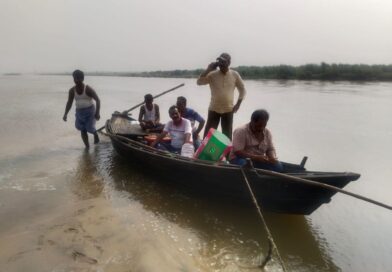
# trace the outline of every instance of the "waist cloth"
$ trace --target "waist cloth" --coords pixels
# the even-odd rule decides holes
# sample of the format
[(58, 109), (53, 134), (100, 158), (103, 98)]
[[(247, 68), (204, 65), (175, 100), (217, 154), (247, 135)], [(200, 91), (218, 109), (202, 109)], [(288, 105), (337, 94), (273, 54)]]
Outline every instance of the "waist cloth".
[(95, 116), (95, 106), (93, 105), (91, 106), (86, 108), (76, 109), (75, 118), (75, 126), (78, 130), (82, 131), (86, 131), (90, 133), (94, 133), (96, 132), (95, 123), (96, 123)]

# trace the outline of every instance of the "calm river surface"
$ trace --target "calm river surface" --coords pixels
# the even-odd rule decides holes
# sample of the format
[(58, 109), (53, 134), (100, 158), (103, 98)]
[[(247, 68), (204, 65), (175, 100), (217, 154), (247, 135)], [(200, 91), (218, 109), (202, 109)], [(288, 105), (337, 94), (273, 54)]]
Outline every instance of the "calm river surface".
[[(101, 143), (85, 151), (78, 132), (74, 128), (74, 107), (70, 113), (67, 123), (62, 121), (68, 90), (73, 84), (71, 76), (0, 76), (0, 271), (258, 271), (253, 268), (268, 249), (266, 235), (254, 208), (215, 199), (201, 199), (144, 176), (116, 154), (107, 138), (101, 135)], [(251, 112), (257, 108), (266, 108), (271, 114), (269, 125), (281, 160), (298, 163), (305, 155), (309, 157), (307, 168), (313, 170), (358, 172), (362, 175), (360, 179), (348, 185), (345, 189), (392, 205), (392, 83), (373, 83), (282, 81), (245, 81), (248, 93), (240, 110), (235, 116), (234, 126), (248, 122)], [(266, 218), (288, 271), (392, 271), (392, 211), (338, 193), (332, 200), (309, 216), (292, 216), (266, 213)], [(86, 77), (86, 83), (94, 87), (102, 101), (101, 120), (96, 124), (99, 128), (114, 110), (127, 110), (142, 101), (144, 94), (150, 92), (154, 95), (184, 82), (185, 86), (156, 100), (162, 110), (162, 121), (168, 121), (167, 109), (179, 95), (187, 96), (190, 107), (206, 115), (210, 95), (208, 87), (197, 87), (194, 79), (155, 79), (112, 77)], [(282, 271), (275, 255), (265, 271)]]

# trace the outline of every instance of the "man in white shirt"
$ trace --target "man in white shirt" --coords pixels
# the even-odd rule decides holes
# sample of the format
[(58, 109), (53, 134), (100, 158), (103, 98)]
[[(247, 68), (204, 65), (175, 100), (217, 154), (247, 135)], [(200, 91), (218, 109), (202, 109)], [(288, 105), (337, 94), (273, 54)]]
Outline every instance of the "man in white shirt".
[[(67, 115), (71, 108), (74, 100), (76, 105), (75, 124), (76, 128), (81, 131), (81, 137), (85, 145), (86, 149), (89, 149), (89, 144), (88, 133), (94, 134), (94, 143), (96, 144), (100, 142), (97, 131), (95, 127), (95, 121), (100, 119), (100, 100), (97, 94), (94, 89), (84, 83), (84, 73), (78, 69), (73, 72), (73, 77), (75, 86), (70, 89), (68, 93), (68, 99), (66, 105), (65, 112), (63, 116), (63, 119), (66, 123), (67, 119)], [(94, 106), (93, 100), (96, 102)]]
[[(169, 109), (169, 115), (172, 120), (167, 123), (166, 124), (162, 132), (155, 141), (151, 143), (151, 146), (161, 149), (169, 151), (173, 153), (181, 153), (181, 147), (186, 143), (192, 143), (192, 128), (191, 123), (188, 119), (182, 118), (177, 106), (171, 106)], [(170, 144), (160, 141), (169, 134), (171, 138), (171, 142)]]

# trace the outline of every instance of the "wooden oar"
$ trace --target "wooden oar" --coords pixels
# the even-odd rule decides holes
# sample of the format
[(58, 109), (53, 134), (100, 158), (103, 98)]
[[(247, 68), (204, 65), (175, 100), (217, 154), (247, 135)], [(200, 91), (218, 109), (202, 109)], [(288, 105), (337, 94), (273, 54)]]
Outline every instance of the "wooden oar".
[(248, 163), (248, 170), (250, 167), (250, 169), (255, 171), (256, 175), (260, 175), (259, 174), (258, 172), (262, 173), (266, 175), (275, 176), (280, 178), (284, 178), (288, 180), (307, 184), (312, 186), (316, 186), (335, 191), (345, 194), (364, 201), (374, 204), (387, 209), (392, 210), (392, 206), (390, 206), (384, 203), (368, 198), (358, 194), (352, 193), (348, 191), (342, 189), (335, 186), (330, 185), (319, 182), (290, 175), (282, 173), (258, 168), (254, 168), (252, 161), (248, 159), (247, 161)]
[[(159, 94), (155, 96), (153, 96), (154, 99), (159, 97), (163, 95), (179, 88), (185, 85), (184, 83), (181, 84), (176, 86)], [(122, 112), (124, 113), (128, 113), (133, 110), (139, 107), (145, 103), (144, 101), (136, 105), (125, 111)], [(106, 127), (104, 126), (103, 126), (97, 130), (99, 132)]]
[[(183, 82), (182, 84), (181, 84), (170, 89), (159, 94), (155, 96), (153, 96), (154, 99), (159, 97), (174, 90), (179, 88), (185, 85)], [(145, 103), (144, 101), (134, 106), (125, 112), (127, 113), (139, 107)]]

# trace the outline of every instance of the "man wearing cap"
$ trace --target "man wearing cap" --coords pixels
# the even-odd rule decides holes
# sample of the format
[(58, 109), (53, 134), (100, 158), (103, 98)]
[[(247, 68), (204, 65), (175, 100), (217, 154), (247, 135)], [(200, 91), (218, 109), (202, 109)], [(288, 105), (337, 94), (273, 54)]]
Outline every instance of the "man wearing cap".
[[(222, 132), (232, 140), (232, 135), (233, 113), (237, 112), (246, 93), (244, 85), (239, 73), (229, 68), (231, 61), (230, 55), (226, 53), (222, 53), (217, 59), (217, 61), (209, 64), (207, 68), (199, 77), (197, 81), (197, 85), (205, 85), (209, 84), (211, 92), (211, 97), (206, 125), (204, 133), (204, 137), (206, 136), (210, 128), (217, 128), (221, 121)], [(239, 95), (236, 104), (234, 104), (234, 89), (237, 88)]]

